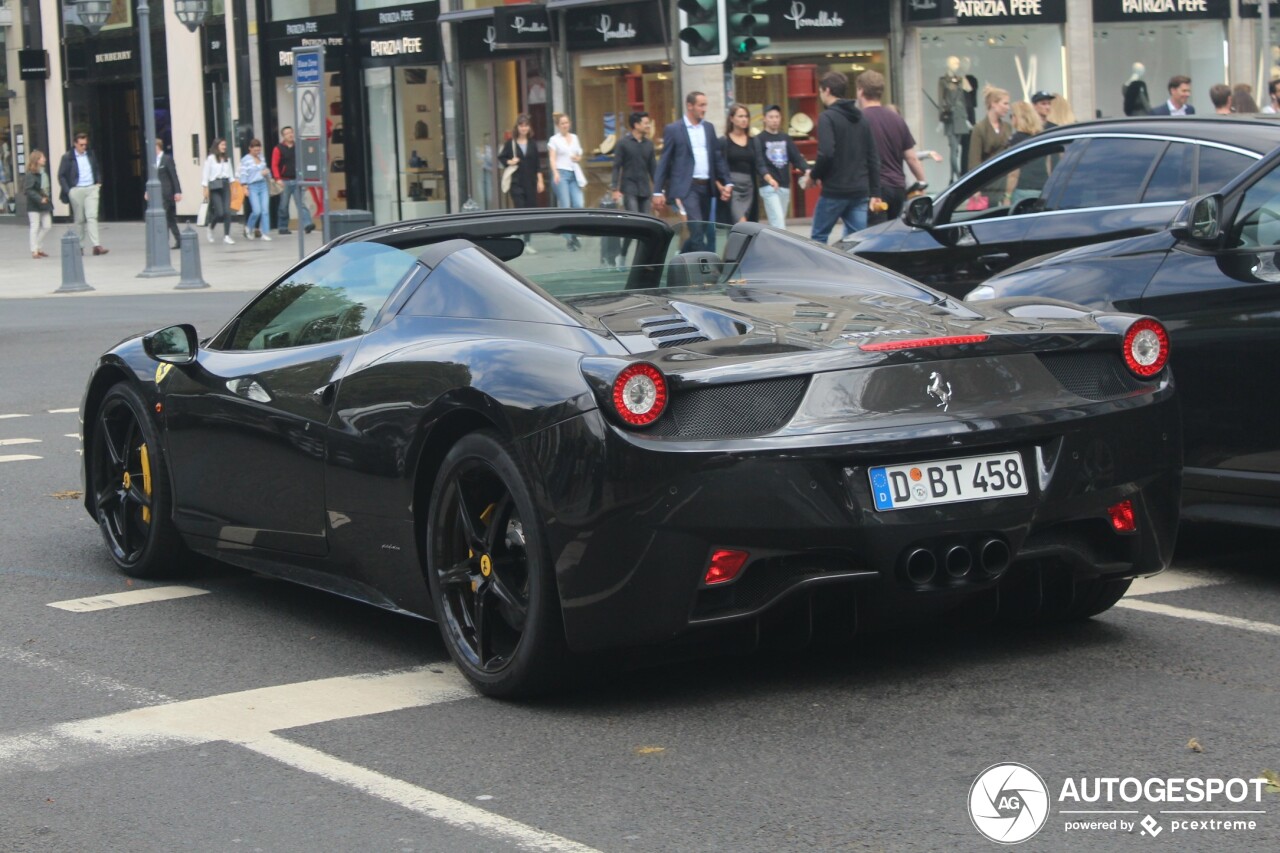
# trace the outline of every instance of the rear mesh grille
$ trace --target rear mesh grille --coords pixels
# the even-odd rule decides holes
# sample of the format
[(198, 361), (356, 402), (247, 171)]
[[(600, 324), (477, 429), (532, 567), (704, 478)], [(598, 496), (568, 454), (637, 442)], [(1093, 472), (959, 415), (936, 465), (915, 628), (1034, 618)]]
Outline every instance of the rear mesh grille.
[(1133, 375), (1123, 363), (1119, 353), (1097, 351), (1093, 352), (1047, 353), (1039, 355), (1041, 362), (1066, 389), (1079, 396), (1094, 400), (1104, 400), (1120, 398), (1153, 390), (1158, 383), (1146, 382)]
[(704, 335), (683, 316), (677, 314), (667, 316), (643, 319), (640, 323), (641, 328), (657, 348), (666, 348), (685, 344), (708, 341), (708, 338)]
[(774, 431), (785, 425), (797, 408), (807, 387), (807, 377), (783, 378), (688, 389), (673, 396), (670, 412), (646, 431), (647, 435), (676, 438), (723, 438), (759, 435)]

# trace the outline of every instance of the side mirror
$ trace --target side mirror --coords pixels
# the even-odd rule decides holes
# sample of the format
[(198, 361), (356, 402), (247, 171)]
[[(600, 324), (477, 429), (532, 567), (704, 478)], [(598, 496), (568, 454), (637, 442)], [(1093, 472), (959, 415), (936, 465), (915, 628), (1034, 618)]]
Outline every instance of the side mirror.
[(910, 227), (927, 229), (933, 224), (933, 199), (928, 196), (918, 196), (909, 200), (902, 215), (902, 220)]
[(1180, 240), (1201, 244), (1215, 244), (1223, 230), (1220, 221), (1223, 199), (1221, 195), (1215, 193), (1194, 198), (1185, 204), (1169, 227), (1171, 233)]
[(156, 331), (143, 337), (143, 348), (147, 355), (154, 360), (172, 364), (188, 364), (194, 361), (198, 348), (198, 340), (195, 328), (189, 324), (179, 324)]

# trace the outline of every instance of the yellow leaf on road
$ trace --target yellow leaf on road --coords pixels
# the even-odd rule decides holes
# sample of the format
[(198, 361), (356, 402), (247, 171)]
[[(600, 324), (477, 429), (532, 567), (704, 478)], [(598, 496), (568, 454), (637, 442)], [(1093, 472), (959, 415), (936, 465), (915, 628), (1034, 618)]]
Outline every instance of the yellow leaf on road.
[(665, 747), (653, 746), (643, 746), (635, 748), (634, 752), (638, 755), (646, 755), (658, 753), (665, 751)]

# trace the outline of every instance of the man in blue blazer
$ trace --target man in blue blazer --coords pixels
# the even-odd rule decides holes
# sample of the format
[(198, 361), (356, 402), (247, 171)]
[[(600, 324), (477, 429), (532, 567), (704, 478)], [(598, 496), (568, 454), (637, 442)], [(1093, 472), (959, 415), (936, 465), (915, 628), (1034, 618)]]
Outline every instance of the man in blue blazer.
[(1166, 103), (1155, 107), (1149, 113), (1154, 116), (1187, 116), (1195, 114), (1195, 108), (1188, 103), (1191, 93), (1191, 78), (1184, 75), (1176, 75), (1169, 79), (1168, 88), (1169, 96)]
[[(663, 150), (654, 178), (654, 208), (659, 211), (668, 203), (674, 205), (689, 222), (712, 222), (712, 191), (726, 204), (732, 193), (732, 182), (727, 165), (717, 143), (714, 128), (705, 119), (708, 100), (703, 92), (690, 92), (686, 97), (686, 112), (684, 118), (665, 126)], [(685, 244), (683, 251), (708, 250), (707, 231), (697, 229)]]

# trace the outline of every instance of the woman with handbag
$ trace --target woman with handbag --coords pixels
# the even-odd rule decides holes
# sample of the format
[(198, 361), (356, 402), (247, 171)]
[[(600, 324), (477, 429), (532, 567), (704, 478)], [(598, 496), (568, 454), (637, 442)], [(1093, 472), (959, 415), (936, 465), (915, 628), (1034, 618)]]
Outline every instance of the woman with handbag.
[(30, 230), (30, 247), (33, 259), (49, 257), (41, 248), (42, 241), (51, 228), (53, 207), (51, 199), (51, 189), (49, 176), (45, 168), (47, 160), (43, 152), (38, 149), (33, 149), (28, 157), (24, 183)]
[(231, 219), (230, 196), (230, 184), (234, 177), (232, 165), (227, 154), (227, 144), (224, 139), (218, 138), (212, 141), (203, 169), (201, 179), (205, 202), (209, 205), (206, 222), (207, 228), (207, 238), (210, 243), (214, 242), (214, 227), (220, 220), (224, 227), (223, 243), (230, 244), (236, 242), (230, 237)]
[(265, 241), (271, 241), (270, 232), (270, 209), (268, 205), (269, 193), (267, 178), (269, 174), (269, 166), (262, 154), (262, 142), (254, 137), (249, 144), (249, 153), (242, 158), (239, 169), (239, 181), (247, 189), (252, 209), (245, 222), (245, 237), (251, 240), (259, 237)]
[[(517, 116), (512, 137), (506, 141), (498, 156), (498, 162), (503, 168), (503, 190), (509, 193), (512, 204), (515, 208), (532, 208), (538, 206), (538, 195), (544, 191), (544, 179), (539, 167), (537, 145), (532, 134), (532, 121), (530, 115), (522, 113)], [(530, 245), (530, 235), (523, 235), (527, 250), (531, 254), (537, 253)]]

